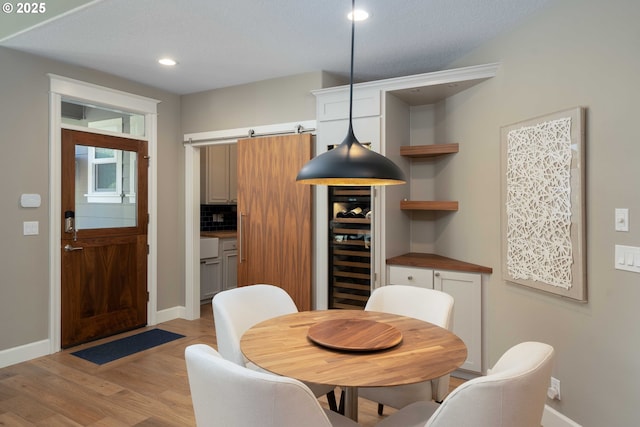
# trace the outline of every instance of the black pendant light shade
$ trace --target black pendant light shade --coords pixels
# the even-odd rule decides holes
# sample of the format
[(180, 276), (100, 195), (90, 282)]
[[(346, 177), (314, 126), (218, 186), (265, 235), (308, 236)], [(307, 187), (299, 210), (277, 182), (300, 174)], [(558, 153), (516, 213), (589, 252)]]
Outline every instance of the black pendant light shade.
[[(350, 87), (349, 110), (349, 123), (346, 137), (338, 146), (312, 159), (302, 167), (297, 176), (296, 181), (307, 184), (341, 186), (397, 185), (406, 182), (403, 171), (389, 159), (363, 146), (354, 135), (352, 123), (353, 97), (353, 73), (355, 21), (352, 17)], [(352, 12), (355, 12), (355, 0), (352, 0)]]
[(302, 183), (321, 185), (346, 186), (392, 185), (405, 183), (405, 178), (403, 173), (397, 165), (387, 158), (363, 146), (354, 135), (351, 124), (349, 126), (348, 133), (342, 143), (333, 149), (314, 158), (304, 165), (298, 174), (296, 180)]

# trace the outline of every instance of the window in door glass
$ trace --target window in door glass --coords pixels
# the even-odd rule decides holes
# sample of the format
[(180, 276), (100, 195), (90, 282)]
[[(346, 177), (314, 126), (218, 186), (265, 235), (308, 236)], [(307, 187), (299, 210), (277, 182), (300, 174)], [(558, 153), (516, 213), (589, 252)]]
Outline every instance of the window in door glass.
[(75, 180), (76, 194), (75, 198), (76, 218), (76, 225), (78, 229), (86, 229), (124, 227), (132, 227), (137, 225), (137, 210), (136, 199), (137, 185), (136, 181), (137, 165), (137, 152), (88, 146), (76, 145), (75, 156), (76, 163)]
[(87, 160), (88, 164), (87, 171), (87, 198), (89, 203), (121, 203), (123, 197), (122, 176), (124, 171), (125, 163), (123, 160), (123, 152), (119, 150), (95, 147), (88, 147)]
[(94, 181), (94, 192), (105, 192), (116, 193), (117, 187), (117, 164), (95, 164), (94, 167), (95, 178)]

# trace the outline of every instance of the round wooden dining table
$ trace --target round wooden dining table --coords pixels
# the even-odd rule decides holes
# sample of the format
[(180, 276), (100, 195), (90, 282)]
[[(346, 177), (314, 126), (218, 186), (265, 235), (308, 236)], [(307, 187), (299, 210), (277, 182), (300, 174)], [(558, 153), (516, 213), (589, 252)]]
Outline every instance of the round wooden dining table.
[(413, 318), (378, 312), (354, 310), (322, 310), (299, 312), (273, 318), (254, 325), (244, 333), (241, 339), (241, 349), (247, 359), (267, 371), (307, 382), (340, 386), (345, 392), (345, 415), (356, 421), (358, 413), (357, 399), (359, 387), (379, 387), (411, 384), (438, 378), (454, 371), (467, 359), (467, 349), (462, 340), (450, 331), (427, 322)]

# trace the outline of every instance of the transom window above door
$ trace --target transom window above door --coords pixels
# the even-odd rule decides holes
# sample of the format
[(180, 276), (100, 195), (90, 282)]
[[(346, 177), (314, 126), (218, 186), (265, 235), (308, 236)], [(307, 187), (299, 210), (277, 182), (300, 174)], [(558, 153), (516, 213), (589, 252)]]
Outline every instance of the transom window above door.
[(129, 112), (125, 112), (113, 109), (103, 106), (89, 105), (78, 101), (67, 99), (62, 99), (61, 108), (62, 123), (69, 125), (94, 129), (136, 137), (145, 137), (145, 115)]

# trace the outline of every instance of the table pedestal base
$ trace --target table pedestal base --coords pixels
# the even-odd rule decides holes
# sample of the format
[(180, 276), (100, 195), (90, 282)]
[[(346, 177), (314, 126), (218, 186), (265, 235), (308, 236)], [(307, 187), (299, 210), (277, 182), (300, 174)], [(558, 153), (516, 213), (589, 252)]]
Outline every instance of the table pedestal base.
[(344, 387), (344, 415), (349, 418), (356, 422), (358, 421), (358, 387)]

